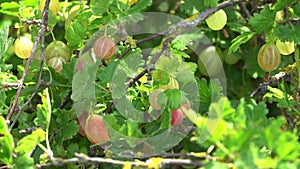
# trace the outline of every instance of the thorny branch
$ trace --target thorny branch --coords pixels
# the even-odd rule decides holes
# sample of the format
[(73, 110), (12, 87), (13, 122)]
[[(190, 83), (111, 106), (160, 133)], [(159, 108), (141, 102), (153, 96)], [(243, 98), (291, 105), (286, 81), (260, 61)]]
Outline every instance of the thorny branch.
[[(116, 160), (107, 158), (89, 157), (85, 155), (77, 153), (74, 153), (76, 157), (68, 159), (55, 158), (52, 162), (44, 164), (40, 164), (35, 167), (40, 168), (44, 168), (54, 166), (61, 166), (72, 163), (92, 164), (105, 164), (103, 163), (109, 164), (122, 166), (130, 164), (130, 166), (135, 166), (144, 167), (144, 168), (148, 167), (150, 163), (153, 163), (151, 158), (145, 161), (130, 161), (132, 162), (126, 161)], [(190, 160), (191, 159), (181, 159), (163, 158), (162, 160), (161, 158), (160, 166), (167, 165), (188, 165), (198, 167), (202, 167), (203, 163)]]
[[(42, 71), (44, 63), (44, 47), (45, 49), (44, 42), (44, 34), (46, 30), (48, 23), (48, 13), (50, 0), (46, 0), (44, 10), (42, 16), (42, 24), (38, 32), (38, 34), (34, 43), (34, 45), (29, 58), (27, 61), (24, 71), (19, 83), (17, 92), (16, 97), (11, 108), (9, 113), (7, 117), (7, 120), (10, 120), (12, 116), (16, 109), (18, 102), (27, 73), (28, 73), (29, 67), (34, 57), (35, 52), (37, 51), (38, 45), (40, 42), (41, 41), (42, 42), (41, 47), (41, 64), (40, 68), (39, 79), (35, 90), (27, 101), (27, 102), (22, 105), (18, 110), (18, 112), (17, 116), (19, 116), (23, 108), (26, 107), (36, 94), (42, 82)], [(11, 130), (13, 126), (14, 125), (18, 118), (16, 117), (13, 124), (10, 127)]]

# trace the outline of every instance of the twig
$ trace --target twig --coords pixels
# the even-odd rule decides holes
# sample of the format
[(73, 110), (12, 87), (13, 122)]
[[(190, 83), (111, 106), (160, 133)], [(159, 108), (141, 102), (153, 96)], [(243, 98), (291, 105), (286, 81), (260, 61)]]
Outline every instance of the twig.
[(67, 95), (64, 99), (64, 101), (60, 104), (59, 108), (62, 109), (66, 106), (69, 101), (71, 100), (72, 90), (70, 90)]
[(245, 14), (244, 15), (245, 20), (248, 21), (248, 20), (251, 16), (250, 13), (246, 7), (245, 2), (239, 1), (238, 4), (241, 10), (241, 13)]
[(282, 78), (287, 78), (288, 81), (290, 79), (288, 78), (290, 75), (284, 72), (279, 72), (279, 73), (274, 76), (273, 76), (269, 78), (268, 79), (268, 80), (260, 84), (259, 85), (250, 95), (249, 97), (255, 97), (253, 96), (257, 94), (258, 96), (257, 100), (258, 102), (261, 101), (262, 97), (266, 92), (269, 85), (278, 83)]
[[(41, 28), (40, 28), (37, 36), (32, 50), (29, 58), (26, 64), (26, 66), (19, 84), (15, 100), (14, 101), (9, 113), (7, 117), (7, 120), (10, 120), (12, 116), (15, 111), (17, 105), (22, 89), (23, 84), (29, 69), (29, 67), (34, 57), (35, 52), (36, 52), (38, 47), (38, 43), (42, 40), (41, 51), (41, 58), (42, 56), (41, 62), (40, 73), (38, 82), (37, 87), (38, 88), (41, 83), (42, 72), (44, 61), (44, 34), (46, 30), (48, 23), (48, 12), (50, 0), (46, 0), (44, 9), (42, 17), (43, 17), (42, 22)], [(20, 112), (17, 114), (20, 114), (21, 110), (28, 104), (37, 92), (37, 90), (35, 90), (27, 102), (18, 110)]]
[[(56, 158), (51, 162), (49, 163), (36, 165), (37, 168), (44, 168), (54, 166), (61, 166), (72, 163), (92, 164), (109, 164), (122, 166), (126, 164), (130, 164), (132, 166), (147, 167), (152, 163), (152, 159), (151, 158), (146, 161), (133, 161), (135, 162), (129, 161), (124, 161), (107, 158), (89, 157), (83, 154), (75, 153), (75, 158), (66, 159)], [(193, 161), (189, 159), (178, 159), (164, 158), (166, 159), (161, 159), (161, 165), (188, 165), (192, 166), (201, 167), (203, 166), (203, 163), (195, 161)]]

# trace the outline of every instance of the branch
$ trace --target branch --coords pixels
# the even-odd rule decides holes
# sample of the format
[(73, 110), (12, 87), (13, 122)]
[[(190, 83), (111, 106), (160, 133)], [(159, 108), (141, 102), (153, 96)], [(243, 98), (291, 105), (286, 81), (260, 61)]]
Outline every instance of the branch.
[[(28, 104), (35, 95), (37, 93), (37, 89), (38, 89), (41, 83), (42, 73), (42, 71), (44, 63), (44, 34), (46, 30), (48, 23), (48, 12), (50, 0), (46, 0), (44, 9), (42, 17), (42, 24), (37, 36), (32, 50), (29, 58), (26, 64), (26, 66), (19, 84), (15, 100), (14, 101), (9, 113), (7, 117), (7, 120), (10, 120), (12, 116), (15, 111), (17, 105), (22, 89), (23, 84), (29, 69), (29, 67), (34, 57), (34, 55), (37, 50), (40, 40), (42, 40), (41, 51), (41, 55), (42, 59), (41, 60), (41, 64), (39, 78), (36, 90), (33, 93), (30, 97), (28, 101), (18, 110), (18, 114), (20, 114), (21, 110)], [(13, 124), (12, 126), (9, 128), (12, 128)], [(15, 121), (17, 119), (16, 117)]]
[(268, 81), (258, 84), (260, 85), (250, 94), (249, 98), (250, 96), (251, 98), (255, 96), (256, 95), (258, 95), (257, 101), (259, 102), (261, 101), (263, 96), (266, 92), (269, 85), (278, 83), (282, 78), (284, 78), (288, 81), (289, 81), (292, 75), (288, 73), (284, 72), (279, 72), (279, 73), (269, 78)]
[[(44, 168), (54, 166), (61, 166), (72, 163), (93, 164), (104, 164), (102, 163), (108, 164), (117, 165), (121, 166), (130, 164), (132, 166), (148, 167), (155, 162), (153, 162), (153, 158), (151, 158), (145, 161), (137, 161), (131, 162), (111, 159), (109, 158), (89, 157), (83, 154), (75, 153), (76, 158), (65, 159), (59, 158), (55, 158), (52, 162), (44, 164), (39, 164), (35, 166), (38, 168)], [(186, 165), (200, 167), (204, 166), (202, 162), (193, 161), (189, 159), (177, 159), (165, 158), (166, 159), (160, 158), (159, 157), (160, 163), (157, 164), (161, 166), (164, 165)]]

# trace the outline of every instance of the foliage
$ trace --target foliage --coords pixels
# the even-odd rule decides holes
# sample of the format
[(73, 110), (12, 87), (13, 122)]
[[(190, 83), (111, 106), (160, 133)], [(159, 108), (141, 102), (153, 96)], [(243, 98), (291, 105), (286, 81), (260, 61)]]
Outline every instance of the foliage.
[[(258, 1), (185, 0), (181, 1), (121, 0), (61, 1), (54, 7), (59, 9), (58, 13), (52, 13), (53, 9), (41, 11), (38, 0), (9, 1), (2, 0), (0, 7), (0, 168), (34, 168), (67, 166), (69, 168), (112, 168), (116, 164), (120, 168), (172, 168), (172, 165), (179, 165), (183, 168), (195, 167), (212, 168), (288, 168), (295, 169), (300, 167), (300, 107), (299, 53), (300, 37), (300, 2), (296, 0)], [(257, 56), (260, 48), (265, 44), (274, 43), (279, 40), (293, 42), (295, 51), (288, 55), (281, 55), (280, 64), (276, 69), (266, 73), (259, 67)], [(86, 124), (95, 114), (101, 121), (101, 130), (109, 134), (104, 140), (96, 130), (91, 132), (99, 139), (107, 142), (95, 144), (90, 142), (86, 135)], [(22, 36), (30, 37), (34, 45), (29, 59), (21, 59), (15, 54), (14, 40)], [(95, 54), (95, 46), (106, 47), (100, 44), (94, 46), (95, 40), (105, 36), (109, 38), (115, 46), (106, 60), (100, 60)], [(204, 20), (220, 9), (225, 11), (228, 23), (220, 30), (211, 30)], [(60, 50), (60, 58), (68, 58), (59, 64), (59, 71), (48, 65), (46, 53), (52, 53)], [(180, 108), (180, 123), (172, 126), (172, 111)], [(59, 41), (64, 47), (63, 51), (56, 45), (52, 45), (49, 51), (45, 51), (50, 44)], [(211, 59), (206, 49), (213, 49), (217, 59)], [(77, 118), (84, 113), (88, 114), (88, 118), (81, 121)], [(92, 130), (96, 128), (92, 123), (87, 126)], [(160, 92), (151, 97), (151, 93), (156, 91)], [(155, 102), (155, 108), (150, 105)]]

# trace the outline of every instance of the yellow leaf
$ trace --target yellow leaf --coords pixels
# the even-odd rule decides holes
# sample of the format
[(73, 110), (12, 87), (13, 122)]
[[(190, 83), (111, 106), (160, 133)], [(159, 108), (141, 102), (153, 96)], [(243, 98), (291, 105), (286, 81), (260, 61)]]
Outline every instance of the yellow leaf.
[(162, 164), (163, 159), (158, 157), (156, 158), (152, 157), (154, 158), (152, 158), (148, 160), (147, 159), (148, 168), (151, 169), (159, 169), (161, 166), (161, 162)]
[(122, 169), (131, 169), (131, 163), (127, 161), (128, 162), (124, 162), (126, 163), (124, 164)]

